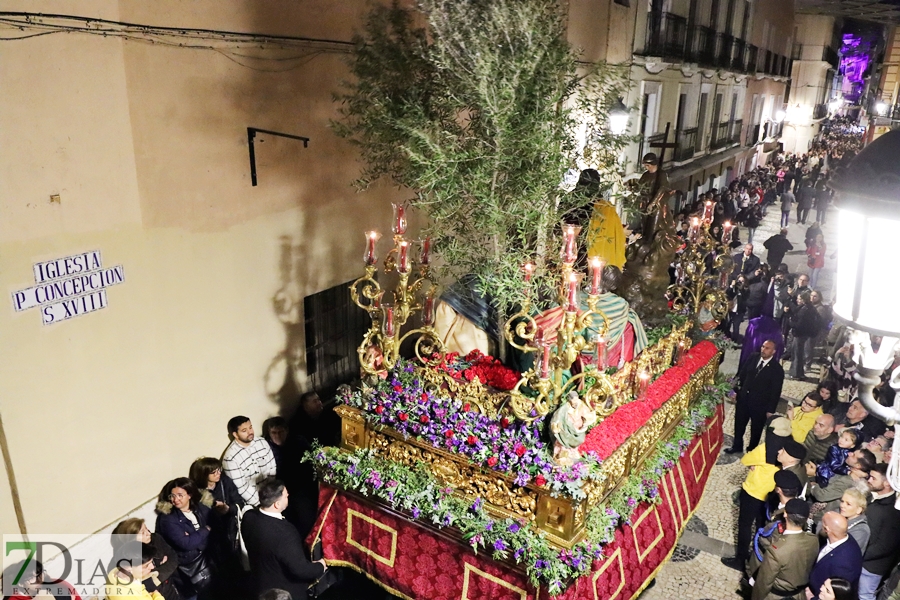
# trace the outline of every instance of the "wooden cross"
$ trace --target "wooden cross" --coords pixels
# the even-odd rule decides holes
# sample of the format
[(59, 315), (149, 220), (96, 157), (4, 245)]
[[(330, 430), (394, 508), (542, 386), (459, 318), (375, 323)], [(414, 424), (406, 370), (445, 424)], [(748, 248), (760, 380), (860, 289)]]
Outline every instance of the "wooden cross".
[(650, 143), (648, 148), (655, 149), (659, 148), (658, 162), (659, 160), (658, 168), (662, 171), (663, 166), (665, 150), (669, 148), (677, 149), (678, 145), (677, 140), (677, 131), (676, 134), (676, 140), (668, 144), (668, 137), (670, 130), (671, 123), (667, 122), (663, 136), (664, 136), (662, 142)]

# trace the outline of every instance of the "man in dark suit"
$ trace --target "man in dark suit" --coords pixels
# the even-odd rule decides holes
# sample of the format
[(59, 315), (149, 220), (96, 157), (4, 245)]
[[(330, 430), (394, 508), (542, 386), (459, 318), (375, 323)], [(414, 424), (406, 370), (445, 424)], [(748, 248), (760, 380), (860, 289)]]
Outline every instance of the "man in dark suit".
[(867, 483), (872, 493), (872, 498), (865, 513), (871, 532), (870, 539), (863, 560), (863, 568), (860, 580), (859, 594), (860, 600), (874, 600), (876, 592), (882, 579), (889, 574), (900, 558), (900, 511), (895, 509), (896, 494), (887, 478), (887, 463), (877, 463), (870, 471)]
[(862, 554), (856, 542), (847, 532), (847, 520), (837, 512), (829, 511), (824, 514), (822, 519), (823, 529), (826, 534), (828, 542), (820, 551), (816, 563), (810, 572), (808, 589), (812, 594), (812, 598), (818, 599), (821, 587), (825, 580), (835, 578), (843, 578), (850, 582), (855, 591), (862, 568)]
[(729, 454), (743, 452), (743, 438), (748, 423), (750, 423), (751, 431), (748, 450), (755, 448), (759, 443), (767, 417), (774, 413), (780, 400), (784, 377), (784, 371), (778, 361), (773, 359), (777, 346), (773, 340), (766, 340), (762, 345), (759, 353), (752, 354), (740, 368), (738, 373), (739, 387), (736, 402), (734, 437), (732, 447), (724, 451)]
[(730, 279), (734, 279), (743, 274), (748, 277), (752, 276), (761, 264), (760, 258), (753, 253), (754, 245), (749, 243), (745, 245), (743, 253), (733, 255), (733, 270)]
[(258, 490), (260, 503), (257, 508), (245, 514), (242, 520), (241, 530), (258, 594), (273, 588), (287, 590), (294, 600), (306, 600), (309, 585), (322, 576), (327, 568), (324, 559), (312, 563), (306, 558), (302, 539), (295, 527), (283, 518), (282, 514), (288, 505), (288, 492), (283, 483), (277, 480), (272, 480), (261, 485)]

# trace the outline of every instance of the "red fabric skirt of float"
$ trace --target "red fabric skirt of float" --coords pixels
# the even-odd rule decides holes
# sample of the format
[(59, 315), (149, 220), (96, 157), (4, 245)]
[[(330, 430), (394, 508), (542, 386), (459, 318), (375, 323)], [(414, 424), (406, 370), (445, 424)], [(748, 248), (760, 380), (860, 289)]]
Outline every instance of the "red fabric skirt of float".
[[(532, 586), (524, 573), (510, 564), (495, 561), (484, 552), (477, 554), (451, 529), (440, 530), (421, 524), (359, 496), (322, 486), (319, 501), (319, 517), (308, 542), (321, 541), (325, 560), (332, 566), (348, 566), (363, 573), (396, 596), (417, 600), (534, 600), (551, 598), (546, 589)], [(627, 525), (622, 525), (616, 531), (615, 540), (604, 548), (604, 558), (594, 562), (591, 573), (576, 580), (558, 598), (562, 600), (632, 599), (645, 587), (674, 550), (678, 537), (698, 505), (722, 444), (723, 408), (720, 404), (703, 433), (695, 437), (674, 468), (664, 475), (660, 484), (660, 504), (639, 504)]]

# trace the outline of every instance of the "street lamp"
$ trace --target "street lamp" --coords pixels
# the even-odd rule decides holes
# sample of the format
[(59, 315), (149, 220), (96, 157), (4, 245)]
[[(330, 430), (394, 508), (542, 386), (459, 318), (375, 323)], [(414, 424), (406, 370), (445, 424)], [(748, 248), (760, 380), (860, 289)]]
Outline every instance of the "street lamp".
[(780, 123), (784, 121), (786, 116), (786, 112), (782, 109), (778, 109), (775, 113), (774, 116), (774, 120), (776, 123)]
[[(873, 388), (880, 383), (881, 373), (893, 362), (896, 349), (900, 346), (900, 312), (896, 304), (900, 296), (900, 278), (896, 275), (893, 263), (897, 256), (896, 234), (900, 227), (900, 163), (896, 160), (900, 152), (900, 130), (894, 130), (883, 135), (869, 145), (843, 170), (838, 173), (831, 186), (837, 193), (838, 225), (837, 297), (833, 309), (835, 314), (853, 330), (854, 359), (858, 366), (855, 378), (859, 383), (859, 397), (868, 411), (895, 427), (896, 433), (900, 439), (900, 394), (896, 398), (893, 407), (881, 406), (873, 396)], [(900, 490), (900, 451), (893, 452), (887, 475), (894, 488)], [(900, 367), (891, 374), (890, 386), (900, 391)]]
[(843, 97), (837, 97), (828, 103), (828, 108), (831, 113), (836, 113), (841, 107), (843, 103)]
[(621, 135), (627, 130), (629, 118), (629, 113), (621, 98), (618, 98), (609, 111), (609, 119), (610, 131), (615, 135)]
[(882, 116), (886, 114), (887, 108), (887, 104), (882, 101), (878, 101), (875, 107), (877, 113)]

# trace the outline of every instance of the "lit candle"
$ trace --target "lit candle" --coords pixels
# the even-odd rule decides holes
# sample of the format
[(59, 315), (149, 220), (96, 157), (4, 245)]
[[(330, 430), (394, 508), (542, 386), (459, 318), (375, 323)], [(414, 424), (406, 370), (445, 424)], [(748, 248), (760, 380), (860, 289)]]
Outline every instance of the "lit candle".
[(377, 262), (377, 258), (375, 248), (377, 242), (381, 235), (374, 231), (369, 231), (365, 233), (367, 242), (364, 259), (367, 266), (375, 265)]
[(542, 345), (543, 352), (541, 361), (540, 376), (541, 379), (547, 379), (549, 376), (550, 364), (551, 350), (551, 346), (548, 342)]
[(401, 241), (399, 245), (399, 249), (398, 272), (405, 274), (410, 272), (409, 252), (408, 254), (409, 244), (407, 241)]
[(607, 366), (606, 362), (607, 358), (607, 341), (605, 337), (597, 335), (595, 343), (595, 356), (598, 370), (604, 370)]
[(700, 222), (698, 218), (694, 217), (692, 219), (690, 227), (688, 233), (688, 238), (691, 243), (696, 242), (699, 235)]
[(703, 215), (703, 221), (710, 223), (713, 218), (713, 205), (712, 201), (707, 200), (705, 203)]
[(592, 273), (592, 282), (590, 294), (596, 296), (599, 292), (600, 282), (604, 266), (603, 261), (597, 257), (593, 257), (590, 262)]
[(726, 221), (723, 225), (722, 234), (722, 243), (728, 245), (732, 240), (732, 235), (731, 237), (733, 226), (730, 221)]
[(573, 312), (578, 310), (578, 304), (577, 289), (580, 277), (577, 273), (570, 273), (568, 284), (568, 301), (567, 312)]
[(396, 235), (403, 235), (407, 229), (407, 221), (405, 213), (405, 206), (401, 203), (392, 203), (394, 218), (392, 228), (392, 232)]
[(648, 389), (650, 380), (650, 374), (646, 372), (642, 372), (639, 376), (639, 384), (638, 397), (643, 397)]
[(435, 312), (434, 307), (435, 301), (432, 290), (425, 297), (423, 307), (422, 319), (425, 326), (432, 326), (434, 323)]
[(524, 264), (522, 268), (524, 273), (524, 279), (525, 283), (529, 283), (533, 275), (534, 269), (534, 264), (530, 262)]
[(564, 241), (561, 253), (561, 257), (564, 263), (574, 263), (577, 257), (577, 249), (576, 238), (582, 227), (571, 225), (566, 225), (564, 228)]
[(430, 263), (431, 237), (426, 237), (422, 242), (422, 249), (420, 257), (420, 264), (423, 266), (428, 266)]
[(394, 307), (389, 305), (382, 305), (381, 308), (383, 316), (382, 321), (382, 332), (387, 337), (393, 337), (395, 333)]

